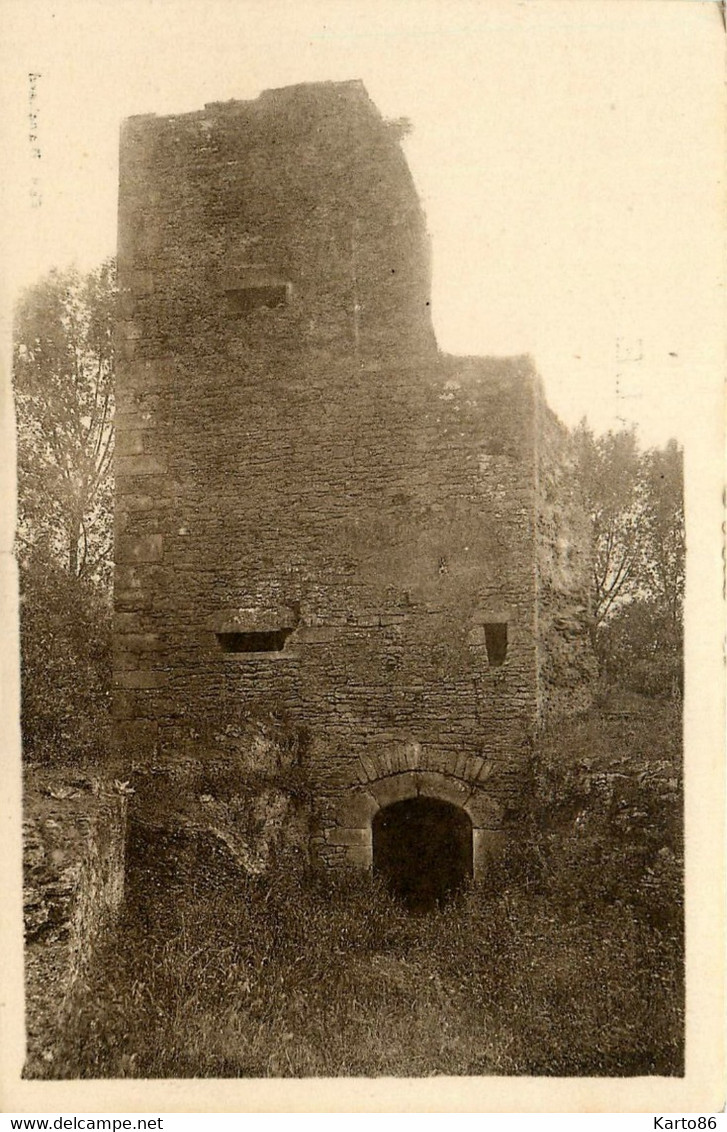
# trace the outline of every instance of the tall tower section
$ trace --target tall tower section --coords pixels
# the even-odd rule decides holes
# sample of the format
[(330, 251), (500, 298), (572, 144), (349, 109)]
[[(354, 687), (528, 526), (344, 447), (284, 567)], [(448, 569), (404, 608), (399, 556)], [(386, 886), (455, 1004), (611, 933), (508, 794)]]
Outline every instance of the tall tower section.
[(585, 632), (588, 550), (569, 475), (566, 435), (543, 404), (540, 383), (528, 359), (456, 359), (439, 354), (431, 327), (429, 247), (425, 222), (394, 124), (385, 123), (359, 82), (314, 84), (266, 92), (254, 101), (211, 104), (199, 113), (131, 118), (123, 128), (119, 210), (119, 277), (123, 315), (118, 334), (115, 711), (118, 742), (137, 766), (219, 759), (232, 721), (248, 712), (283, 712), (306, 732), (305, 770), (313, 786), (316, 814), (313, 853), (322, 863), (376, 864), (399, 820), (438, 805), (452, 814), (451, 839), (461, 846), (462, 868), (479, 875), (509, 827), (523, 789), (530, 741), (548, 706), (580, 703), (590, 664)]

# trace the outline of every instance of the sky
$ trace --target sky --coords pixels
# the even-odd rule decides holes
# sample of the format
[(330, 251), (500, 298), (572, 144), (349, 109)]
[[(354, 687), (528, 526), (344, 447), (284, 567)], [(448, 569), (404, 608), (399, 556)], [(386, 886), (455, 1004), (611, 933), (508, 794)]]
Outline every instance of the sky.
[(121, 0), (117, 2), (0, 0), (3, 34), (0, 94), (8, 111), (1, 129), (6, 171), (2, 203), (3, 291), (5, 319), (18, 290), (54, 266), (89, 268), (114, 251), (119, 122), (129, 114), (184, 112), (227, 98), (253, 99), (263, 89), (305, 81), (360, 78), (385, 117), (407, 117), (414, 127), (404, 146), (427, 216), (433, 247), (433, 315), (440, 345), (447, 352), (498, 355), (530, 353), (543, 377), (550, 404), (570, 426), (585, 415), (597, 431), (637, 422), (643, 444), (660, 444), (673, 434), (684, 441), (693, 428), (722, 428), (723, 281), (722, 162), (724, 124), (722, 23), (717, 4), (695, 0), (477, 0), (330, 0), (326, 3), (235, 0)]

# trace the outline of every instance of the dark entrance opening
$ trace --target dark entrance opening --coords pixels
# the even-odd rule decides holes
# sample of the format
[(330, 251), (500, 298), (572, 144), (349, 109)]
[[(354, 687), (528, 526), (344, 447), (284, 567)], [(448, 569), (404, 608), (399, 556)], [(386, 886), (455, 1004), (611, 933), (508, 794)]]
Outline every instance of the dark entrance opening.
[(383, 877), (392, 893), (401, 898), (413, 911), (428, 911), (450, 898), (472, 874), (473, 868), (471, 821), (465, 812), (454, 805), (430, 798), (418, 797), (391, 804), (378, 812), (372, 821), (373, 870)]

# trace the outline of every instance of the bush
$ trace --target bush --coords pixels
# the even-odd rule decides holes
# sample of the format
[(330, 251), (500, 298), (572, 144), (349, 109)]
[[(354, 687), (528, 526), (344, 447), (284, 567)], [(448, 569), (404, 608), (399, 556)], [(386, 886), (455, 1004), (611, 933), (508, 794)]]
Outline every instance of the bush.
[(680, 711), (678, 703), (666, 703), (646, 711), (615, 713), (615, 718), (595, 709), (584, 717), (559, 726), (557, 733), (543, 735), (538, 743), (534, 763), (534, 780), (525, 851), (528, 879), (563, 904), (597, 908), (604, 904), (636, 909), (652, 927), (681, 935), (683, 918), (683, 788)]
[(104, 762), (108, 756), (110, 732), (111, 642), (111, 615), (107, 596), (92, 583), (72, 576), (50, 561), (36, 557), (23, 565), (20, 577), (21, 682), (21, 717), (24, 758), (29, 761), (72, 764)]
[(601, 673), (609, 683), (647, 697), (680, 698), (683, 693), (683, 638), (681, 618), (671, 615), (659, 602), (639, 598), (619, 608), (598, 630), (596, 637), (596, 649)]

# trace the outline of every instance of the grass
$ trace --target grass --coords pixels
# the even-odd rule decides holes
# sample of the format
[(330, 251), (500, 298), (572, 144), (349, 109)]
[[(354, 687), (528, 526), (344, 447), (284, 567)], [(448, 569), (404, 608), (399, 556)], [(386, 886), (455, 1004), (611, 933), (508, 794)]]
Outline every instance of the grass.
[(534, 766), (531, 810), (522, 816), (522, 833), (488, 886), (480, 886), (426, 915), (411, 915), (371, 876), (308, 873), (294, 861), (281, 863), (264, 878), (236, 873), (212, 840), (137, 831), (132, 839), (128, 901), (119, 927), (97, 955), (48, 1071), (55, 1077), (192, 1077), (502, 1075), (608, 1076), (679, 1075), (683, 1072), (683, 962), (680, 727), (677, 709), (666, 705), (645, 714), (591, 714), (544, 740)]
[(199, 886), (186, 884), (186, 893), (169, 888), (151, 907), (130, 906), (116, 938), (101, 953), (54, 1063), (54, 1077), (214, 1077), (534, 1074), (541, 1075), (605, 1075), (678, 1074), (681, 1070), (681, 960), (679, 939), (644, 923), (634, 910), (613, 904), (589, 915), (555, 908), (545, 896), (467, 894), (447, 907), (423, 916), (411, 916), (371, 879), (279, 874), (266, 881), (228, 877), (211, 893), (200, 864)]

